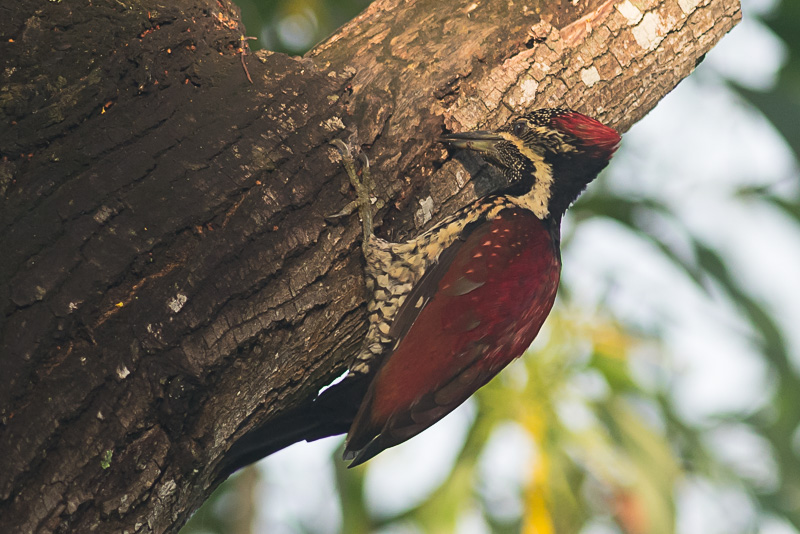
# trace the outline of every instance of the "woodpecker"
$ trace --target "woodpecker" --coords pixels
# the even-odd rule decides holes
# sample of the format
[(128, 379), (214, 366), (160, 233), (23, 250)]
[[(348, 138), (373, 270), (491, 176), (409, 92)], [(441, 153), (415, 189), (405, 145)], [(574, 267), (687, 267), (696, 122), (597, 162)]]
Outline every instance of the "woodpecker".
[(551, 107), (523, 115), (496, 131), (477, 131), (444, 135), (439, 140), (454, 148), (474, 151), (502, 171), (509, 184), (500, 191), (477, 200), (413, 239), (395, 244), (377, 237), (372, 230), (369, 168), (365, 158), (360, 179), (349, 146), (338, 142), (345, 167), (358, 196), (357, 204), (363, 225), (366, 283), (369, 294), (367, 334), (361, 350), (344, 381), (321, 394), (308, 410), (248, 434), (230, 450), (227, 466), (237, 468), (302, 438), (310, 440), (347, 431), (344, 459), (352, 460), (350, 467), (361, 464), (382, 451), (410, 439), (447, 415), (528, 348), (552, 308), (560, 278), (560, 222), (567, 208), (608, 163), (621, 139), (615, 130), (590, 117), (568, 109)]

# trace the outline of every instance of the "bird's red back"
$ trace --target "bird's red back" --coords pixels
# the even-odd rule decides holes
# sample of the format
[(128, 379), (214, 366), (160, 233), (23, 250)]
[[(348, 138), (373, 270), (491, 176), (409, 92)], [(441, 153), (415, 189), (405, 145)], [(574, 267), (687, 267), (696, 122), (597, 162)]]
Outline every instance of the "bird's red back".
[(542, 221), (528, 210), (514, 208), (503, 210), (495, 219), (478, 222), (463, 242), (456, 244), (459, 248), (451, 264), (436, 267), (446, 269), (431, 299), (418, 314), (411, 327), (374, 378), (349, 433), (348, 450), (359, 451), (370, 445), (356, 460), (358, 464), (384, 449), (403, 441), (427, 428), (453, 410), (509, 363), (525, 351), (540, 329), (552, 306), (558, 285), (560, 269), (557, 229), (550, 220)]

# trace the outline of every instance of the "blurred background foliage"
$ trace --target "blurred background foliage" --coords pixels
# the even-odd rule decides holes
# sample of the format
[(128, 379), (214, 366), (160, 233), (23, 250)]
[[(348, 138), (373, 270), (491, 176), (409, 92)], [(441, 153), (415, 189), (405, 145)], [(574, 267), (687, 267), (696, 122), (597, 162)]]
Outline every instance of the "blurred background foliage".
[(252, 50), (263, 48), (292, 55), (301, 55), (335, 31), (339, 27), (353, 18), (371, 2), (364, 0), (241, 0), (236, 2), (241, 9), (243, 22), (250, 36), (258, 39), (249, 42)]
[[(183, 533), (463, 533), (586, 534), (750, 533), (787, 534), (800, 532), (800, 285), (800, 200), (797, 163), (800, 153), (800, 1), (745, 0), (745, 19), (701, 67), (627, 135), (611, 166), (572, 209), (564, 228), (564, 279), (555, 310), (529, 353), (479, 392), (463, 410), (405, 446), (394, 448), (360, 468), (348, 470), (340, 459), (340, 438), (295, 446), (237, 474), (224, 484), (184, 528)], [(363, 0), (240, 0), (247, 30), (259, 38), (250, 45), (300, 55), (367, 6)]]

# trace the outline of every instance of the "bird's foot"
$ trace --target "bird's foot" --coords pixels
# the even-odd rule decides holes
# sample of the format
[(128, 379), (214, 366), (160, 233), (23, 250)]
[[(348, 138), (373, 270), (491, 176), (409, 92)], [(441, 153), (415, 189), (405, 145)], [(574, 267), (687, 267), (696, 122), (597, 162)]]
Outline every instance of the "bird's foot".
[[(376, 203), (376, 198), (370, 195), (374, 184), (371, 178), (369, 161), (364, 153), (356, 146), (348, 144), (338, 139), (331, 141), (341, 155), (342, 161), (351, 183), (356, 192), (357, 199), (349, 203), (338, 213), (328, 216), (331, 219), (336, 219), (351, 215), (357, 208), (362, 222), (364, 237), (363, 246), (366, 251), (368, 241), (373, 234), (373, 209), (372, 205)], [(360, 177), (356, 164), (356, 158), (352, 155), (355, 153), (360, 163)]]

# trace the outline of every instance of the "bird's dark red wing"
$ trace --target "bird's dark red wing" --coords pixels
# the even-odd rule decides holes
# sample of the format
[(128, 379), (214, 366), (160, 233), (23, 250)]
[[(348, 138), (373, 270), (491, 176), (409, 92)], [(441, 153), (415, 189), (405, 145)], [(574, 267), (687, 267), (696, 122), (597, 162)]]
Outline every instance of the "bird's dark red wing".
[(438, 258), (438, 262), (428, 269), (408, 294), (404, 303), (398, 311), (393, 321), (388, 334), (395, 342), (395, 346), (398, 346), (430, 300), (435, 295), (442, 277), (446, 274), (448, 269), (458, 252), (465, 243), (463, 239), (458, 239), (442, 252)]
[[(355, 464), (363, 462), (384, 449), (404, 441), (436, 422), (459, 405), (529, 346), (552, 307), (559, 279), (560, 263), (553, 223), (541, 221), (527, 210), (505, 209), (493, 220), (479, 223), (458, 247), (451, 262), (442, 262), (431, 268), (445, 271), (431, 275), (440, 280), (434, 294), (413, 320), (409, 319), (410, 327), (373, 380), (348, 435), (347, 449)], [(403, 306), (414, 306), (412, 299), (407, 299)]]

